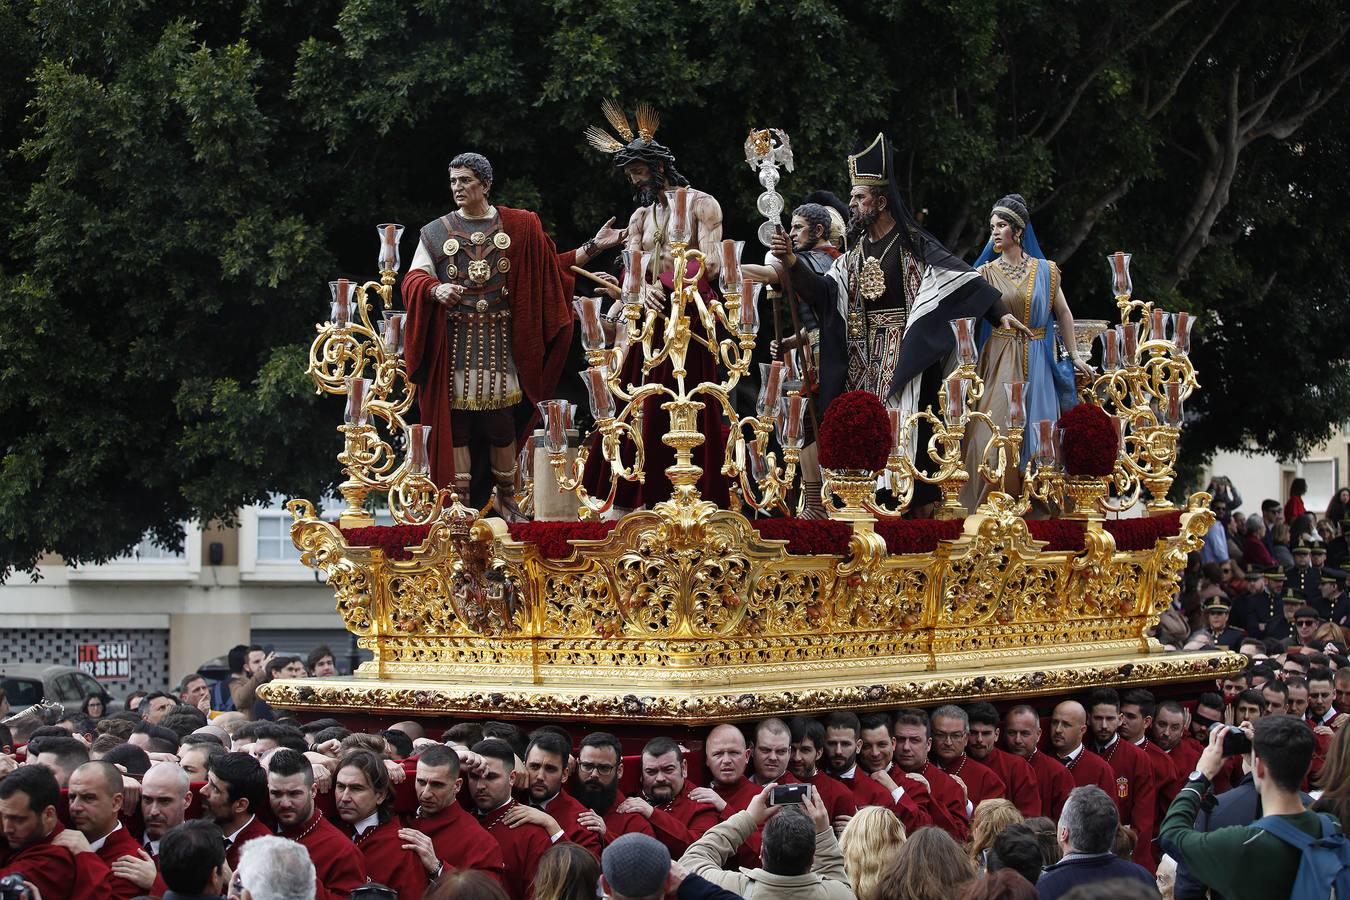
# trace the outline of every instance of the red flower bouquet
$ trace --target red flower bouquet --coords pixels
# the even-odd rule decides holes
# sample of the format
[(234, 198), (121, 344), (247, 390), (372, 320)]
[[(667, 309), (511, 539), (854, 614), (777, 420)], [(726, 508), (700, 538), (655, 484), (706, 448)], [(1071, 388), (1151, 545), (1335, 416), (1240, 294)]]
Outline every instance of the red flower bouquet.
[(860, 470), (875, 472), (885, 467), (893, 441), (889, 418), (884, 407), (875, 394), (863, 389), (844, 393), (830, 403), (821, 426), (819, 462), (823, 468), (842, 470)]
[(425, 540), (430, 528), (429, 524), (415, 525), (369, 526), (340, 529), (344, 538), (350, 546), (365, 546), (381, 549), (389, 560), (404, 561), (412, 558), (411, 548), (419, 546)]
[(566, 559), (572, 556), (574, 548), (570, 542), (574, 540), (599, 540), (607, 537), (618, 523), (612, 520), (579, 522), (523, 522), (511, 524), (509, 528), (511, 536), (514, 540), (535, 545), (542, 558), (552, 560)]
[(789, 518), (754, 519), (750, 523), (764, 539), (787, 540), (786, 552), (791, 555), (842, 555), (847, 552), (852, 530), (847, 523), (824, 519), (818, 520)]
[(1119, 437), (1111, 417), (1097, 405), (1090, 403), (1080, 403), (1061, 416), (1058, 421), (1061, 437), (1061, 456), (1066, 473), (1070, 476), (1105, 477), (1113, 473), (1119, 449)]

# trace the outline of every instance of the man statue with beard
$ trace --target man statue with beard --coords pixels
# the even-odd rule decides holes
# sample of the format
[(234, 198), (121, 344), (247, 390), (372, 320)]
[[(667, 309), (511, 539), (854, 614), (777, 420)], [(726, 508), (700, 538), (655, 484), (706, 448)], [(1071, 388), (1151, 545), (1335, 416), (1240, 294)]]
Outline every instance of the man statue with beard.
[[(881, 132), (866, 148), (848, 158), (851, 183), (848, 252), (836, 259), (827, 274), (820, 275), (798, 255), (787, 235), (778, 234), (770, 250), (789, 267), (796, 292), (816, 309), (824, 330), (843, 327), (847, 349), (846, 390), (872, 390), (887, 406), (911, 413), (930, 405), (934, 408), (946, 361), (955, 346), (949, 322), (962, 317), (985, 317), (997, 325), (1031, 335), (1004, 305), (998, 291), (921, 227), (899, 195), (895, 179), (894, 150)], [(922, 422), (911, 437), (911, 448), (927, 446), (928, 426)], [(921, 458), (920, 468), (931, 464)]]
[[(674, 286), (672, 243), (669, 234), (673, 212), (666, 192), (681, 192), (689, 198), (690, 247), (704, 253), (704, 274), (696, 286), (706, 302), (717, 299), (711, 283), (719, 272), (723, 214), (716, 198), (693, 187), (677, 170), (672, 152), (653, 139), (659, 122), (652, 108), (640, 105), (636, 115), (638, 131), (635, 135), (624, 113), (613, 102), (605, 102), (603, 112), (626, 144), (598, 128), (590, 127), (585, 135), (594, 148), (609, 155), (632, 187), (636, 208), (627, 226), (625, 249), (651, 254), (643, 296), (648, 307), (664, 316), (669, 308), (669, 294)], [(666, 397), (648, 399), (642, 407), (645, 481), (622, 481), (616, 489), (615, 507), (630, 510), (670, 499), (674, 489), (664, 471), (675, 463), (675, 451), (660, 439), (669, 429), (669, 414), (660, 408)], [(703, 469), (698, 485), (703, 498), (725, 509), (729, 504), (728, 482), (720, 472), (726, 444), (716, 403), (708, 403), (699, 415), (699, 430), (706, 436), (703, 444), (694, 450), (694, 463)], [(690, 385), (717, 380), (717, 358), (699, 340), (716, 344), (717, 334), (707, 334), (696, 315), (690, 319), (691, 341), (686, 360), (686, 383)], [(674, 383), (673, 366), (668, 360), (644, 374), (642, 352), (629, 352), (624, 360), (620, 380), (622, 384)], [(598, 451), (598, 441), (588, 460), (584, 487), (593, 495), (608, 496), (610, 467)], [(622, 447), (625, 464), (632, 464), (633, 446), (625, 440)], [(659, 319), (653, 349), (660, 349), (661, 331)], [(697, 265), (690, 261), (685, 276), (693, 275)]]
[(435, 484), (453, 485), (467, 502), (472, 474), (471, 447), (487, 445), (499, 511), (508, 518), (519, 516), (513, 502), (518, 426), (514, 412), (524, 399), (533, 404), (552, 397), (568, 353), (572, 331), (571, 298), (574, 282), (568, 267), (618, 243), (624, 234), (607, 223), (580, 249), (559, 254), (534, 212), (490, 204), (494, 173), (490, 162), (478, 153), (460, 153), (449, 162), (450, 186), (457, 209), (423, 226), (415, 255), (400, 287), (408, 312), (405, 356), (409, 377), (418, 387), (422, 423), (431, 426), (430, 459)]
[(621, 743), (612, 733), (597, 732), (588, 735), (583, 739), (578, 754), (577, 773), (578, 783), (577, 798), (588, 811), (581, 814), (598, 825), (602, 845), (607, 846), (623, 834), (640, 833), (655, 837), (654, 830), (644, 816), (635, 811), (622, 811), (626, 799), (619, 789), (619, 783), (623, 772)]

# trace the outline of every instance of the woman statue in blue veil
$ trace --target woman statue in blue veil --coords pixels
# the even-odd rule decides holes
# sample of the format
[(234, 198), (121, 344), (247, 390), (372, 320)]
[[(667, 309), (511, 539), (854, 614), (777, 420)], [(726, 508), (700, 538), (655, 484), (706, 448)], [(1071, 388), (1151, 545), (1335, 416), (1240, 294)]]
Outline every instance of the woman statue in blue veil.
[[(979, 335), (981, 350), (976, 370), (984, 382), (984, 395), (976, 405), (1004, 429), (1008, 428), (1009, 406), (1006, 384), (1023, 381), (1026, 423), (1019, 466), (1024, 466), (1037, 450), (1036, 422), (1041, 419), (1058, 420), (1061, 411), (1052, 370), (1057, 358), (1057, 333), (1068, 337), (1062, 341), (1076, 369), (1090, 375), (1092, 369), (1077, 356), (1074, 339), (1074, 320), (1061, 286), (1058, 266), (1044, 257), (1031, 224), (1026, 203), (1022, 196), (1013, 193), (999, 200), (990, 212), (991, 237), (974, 266), (989, 284), (999, 290), (1008, 309), (1033, 332), (1030, 340), (1015, 331), (981, 324)], [(992, 490), (977, 474), (980, 457), (990, 436), (984, 425), (973, 421), (967, 431), (966, 461), (971, 478), (962, 501), (971, 512)], [(1006, 473), (1002, 489), (1013, 494), (1020, 490), (1020, 473)]]

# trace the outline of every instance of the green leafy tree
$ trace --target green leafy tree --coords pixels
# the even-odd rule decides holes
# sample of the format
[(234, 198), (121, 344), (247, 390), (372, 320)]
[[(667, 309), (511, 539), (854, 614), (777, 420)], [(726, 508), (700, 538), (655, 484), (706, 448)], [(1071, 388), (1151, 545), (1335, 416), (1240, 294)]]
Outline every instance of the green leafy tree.
[(497, 202), (537, 209), (562, 247), (578, 244), (604, 219), (632, 209), (626, 186), (579, 138), (605, 96), (654, 103), (683, 172), (723, 201), (729, 235), (751, 237), (758, 186), (740, 154), (749, 127), (781, 126), (792, 136), (800, 168), (779, 187), (789, 201), (819, 186), (846, 191), (843, 158), (857, 139), (884, 127), (899, 146), (905, 192), (937, 235), (969, 257), (980, 247), (991, 202), (1011, 190), (1029, 198), (1043, 246), (1066, 267), (1066, 289), (1079, 316), (1109, 314), (1101, 255), (1120, 247), (1136, 252), (1139, 293), (1202, 315), (1195, 356), (1207, 389), (1191, 405), (1188, 458), (1249, 443), (1293, 455), (1324, 437), (1350, 397), (1346, 375), (1345, 146), (1346, 19), (1330, 0), (1285, 7), (1213, 0), (1152, 0), (1122, 5), (911, 0), (862, 6), (811, 0), (494, 0), (324, 0), (303, 4), (0, 0), (0, 33), (8, 54), (0, 75), (0, 258), (0, 574), (32, 568), (45, 552), (76, 562), (109, 559), (151, 532), (171, 544), (183, 519), (221, 517), (273, 493), (319, 496), (336, 481), (338, 402), (316, 397), (302, 370), (331, 277), (371, 277), (377, 221), (405, 222), (409, 257), (416, 227), (448, 208), (444, 163), (457, 151), (476, 148), (495, 161)]

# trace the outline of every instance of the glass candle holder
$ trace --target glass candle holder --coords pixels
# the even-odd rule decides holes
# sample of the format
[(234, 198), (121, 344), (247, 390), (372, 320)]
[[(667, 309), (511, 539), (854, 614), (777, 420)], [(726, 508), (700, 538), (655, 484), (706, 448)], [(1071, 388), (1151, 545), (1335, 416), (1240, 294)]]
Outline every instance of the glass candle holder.
[(1101, 339), (1103, 344), (1102, 367), (1104, 372), (1116, 372), (1120, 367), (1120, 334), (1114, 327), (1103, 332)]
[(956, 340), (956, 346), (959, 364), (969, 366), (974, 365), (976, 360), (974, 318), (967, 317), (950, 320), (950, 325)]
[(407, 458), (409, 473), (416, 475), (429, 475), (430, 471), (429, 456), (429, 439), (431, 431), (430, 426), (421, 424), (411, 424), (406, 427)]
[(1115, 428), (1118, 440), (1118, 455), (1122, 455), (1125, 451), (1127, 433), (1128, 435), (1129, 425), (1127, 418), (1119, 415), (1111, 416)]
[(744, 445), (744, 452), (752, 479), (756, 483), (762, 482), (768, 473), (766, 454), (756, 440)]
[(402, 356), (405, 348), (406, 313), (386, 310), (383, 314), (383, 320), (380, 324), (380, 329), (384, 351), (388, 356)]
[(965, 379), (954, 375), (947, 378), (944, 384), (944, 400), (943, 417), (948, 426), (953, 426), (964, 423), (966, 419), (965, 396)]
[(1009, 428), (1021, 429), (1025, 427), (1026, 419), (1025, 391), (1026, 387), (1025, 382), (1017, 381), (1003, 384), (1009, 412)]
[(687, 187), (679, 187), (665, 193), (670, 216), (668, 230), (668, 235), (672, 243), (686, 244), (690, 242), (692, 234), (692, 195)]
[(1167, 328), (1171, 316), (1167, 311), (1159, 309), (1153, 309), (1149, 318), (1148, 340), (1153, 341), (1167, 341)]
[(1132, 294), (1132, 282), (1130, 272), (1130, 265), (1132, 254), (1120, 251), (1107, 255), (1107, 260), (1111, 270), (1111, 285), (1113, 296), (1119, 299), (1129, 298)]
[(901, 450), (901, 439), (904, 428), (904, 412), (896, 408), (887, 408), (887, 414), (889, 422), (891, 435), (891, 451), (893, 455)]
[(366, 426), (369, 422), (369, 412), (366, 406), (366, 401), (373, 383), (372, 379), (349, 377), (345, 379), (347, 398), (344, 419), (347, 425)]
[(354, 284), (347, 279), (340, 279), (329, 282), (331, 300), (330, 309), (330, 319), (337, 327), (346, 327), (350, 322), (352, 304), (354, 292)]
[(623, 277), (621, 283), (621, 294), (624, 304), (635, 304), (641, 302), (641, 295), (642, 289), (646, 282), (646, 275), (651, 257), (650, 252), (638, 250), (623, 250), (622, 254), (623, 262)]
[(544, 439), (544, 444), (549, 453), (560, 453), (565, 451), (568, 445), (567, 434), (568, 405), (566, 401), (557, 399), (539, 402), (538, 407), (543, 421)]
[(759, 312), (754, 293), (754, 282), (749, 279), (743, 279), (741, 285), (742, 293), (737, 326), (739, 334), (748, 335), (756, 335), (760, 326)]
[(605, 332), (601, 320), (601, 312), (602, 298), (593, 296), (574, 298), (573, 305), (578, 314), (583, 349), (587, 351), (603, 350), (606, 346)]
[(400, 267), (400, 254), (399, 247), (404, 231), (404, 226), (396, 223), (385, 223), (377, 226), (380, 242), (378, 264), (380, 272), (397, 272)]
[(1182, 384), (1175, 382), (1170, 382), (1165, 385), (1164, 419), (1167, 425), (1180, 428), (1183, 418)]
[(1122, 357), (1121, 366), (1130, 366), (1137, 365), (1139, 361), (1139, 323), (1125, 323), (1120, 326), (1121, 346)]
[(744, 241), (722, 240), (719, 279), (719, 285), (723, 293), (733, 293), (742, 288), (740, 261), (744, 246)]
[(777, 410), (782, 392), (784, 369), (783, 361), (773, 361), (772, 363), (760, 363), (761, 387), (756, 407), (758, 416), (763, 417), (773, 414)]
[(1173, 341), (1176, 353), (1181, 356), (1187, 356), (1189, 352), (1192, 327), (1194, 323), (1194, 316), (1184, 312), (1177, 312), (1174, 317), (1173, 334)]
[(590, 405), (593, 417), (598, 420), (612, 418), (615, 412), (614, 399), (607, 384), (604, 369), (597, 367), (590, 367), (583, 371), (581, 375), (588, 393)]
[(804, 382), (804, 373), (801, 352), (798, 348), (783, 350), (784, 374), (784, 380), (783, 389), (789, 393), (801, 392)]
[(1037, 420), (1035, 432), (1037, 440), (1037, 445), (1034, 456), (1043, 466), (1050, 467), (1057, 465), (1058, 455), (1057, 437), (1054, 421), (1047, 419)]
[(805, 432), (804, 424), (807, 406), (805, 398), (799, 395), (791, 395), (781, 398), (776, 426), (779, 442), (784, 448), (800, 450), (804, 444)]

